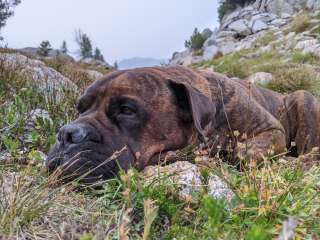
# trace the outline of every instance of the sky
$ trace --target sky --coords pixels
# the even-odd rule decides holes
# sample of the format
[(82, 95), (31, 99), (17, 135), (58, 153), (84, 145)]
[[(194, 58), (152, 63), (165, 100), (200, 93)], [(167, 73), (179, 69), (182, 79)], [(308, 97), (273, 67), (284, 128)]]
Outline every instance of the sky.
[(184, 46), (184, 41), (189, 38), (196, 26), (201, 30), (207, 27), (212, 29), (218, 25), (217, 16), (217, 10), (218, 0), (99, 0), (22, 0), (21, 4), (15, 9), (15, 15), (7, 21), (7, 25), (2, 29), (1, 33), (10, 48), (36, 47), (44, 40), (49, 40), (54, 48), (60, 48), (62, 41), (66, 40), (70, 51), (76, 53), (75, 33), (76, 29), (80, 29), (89, 36), (95, 46), (99, 47), (109, 63), (135, 57), (148, 57), (164, 59), (172, 57), (173, 52), (182, 50)]

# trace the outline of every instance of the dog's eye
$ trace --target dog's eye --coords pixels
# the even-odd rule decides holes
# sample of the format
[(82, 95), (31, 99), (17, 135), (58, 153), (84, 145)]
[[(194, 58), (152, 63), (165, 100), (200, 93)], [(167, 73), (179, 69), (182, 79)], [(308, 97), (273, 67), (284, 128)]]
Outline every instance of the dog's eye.
[(132, 107), (128, 105), (124, 105), (120, 106), (119, 114), (123, 115), (132, 116), (136, 114), (136, 109), (135, 109)]

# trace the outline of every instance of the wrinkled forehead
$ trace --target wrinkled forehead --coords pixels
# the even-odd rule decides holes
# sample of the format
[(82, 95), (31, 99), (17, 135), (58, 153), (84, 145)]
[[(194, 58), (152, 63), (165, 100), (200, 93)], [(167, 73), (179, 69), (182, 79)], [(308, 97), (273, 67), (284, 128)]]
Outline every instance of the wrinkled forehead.
[(166, 94), (167, 90), (163, 80), (155, 78), (154, 76), (146, 74), (135, 74), (130, 72), (124, 74), (113, 80), (106, 86), (105, 91), (106, 94), (117, 95), (125, 94), (126, 95), (133, 95), (143, 97), (149, 99), (156, 97), (160, 95)]
[(111, 78), (100, 80), (92, 84), (86, 91), (84, 95), (92, 95), (96, 97), (103, 98), (108, 98), (121, 95), (138, 97), (147, 100), (151, 100), (159, 97), (160, 96), (168, 96), (169, 90), (166, 84), (166, 79), (146, 73), (140, 74), (133, 72), (128, 71)]

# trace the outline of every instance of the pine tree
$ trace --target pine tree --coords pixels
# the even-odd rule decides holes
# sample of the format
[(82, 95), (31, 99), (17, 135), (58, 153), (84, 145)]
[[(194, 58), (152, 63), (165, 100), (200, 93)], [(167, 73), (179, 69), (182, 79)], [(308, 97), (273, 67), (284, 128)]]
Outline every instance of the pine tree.
[(92, 50), (93, 52), (93, 50), (91, 41), (87, 34), (81, 32), (81, 30), (78, 30), (76, 33), (76, 42), (78, 43), (80, 50), (80, 56), (83, 58), (92, 58), (93, 56)]
[(96, 48), (95, 50), (94, 59), (100, 61), (105, 62), (104, 57), (101, 52), (99, 48)]
[(189, 40), (185, 41), (185, 47), (189, 49), (196, 50), (198, 50), (202, 48), (204, 43), (206, 40), (204, 36), (199, 32), (197, 28), (195, 28), (193, 33)]
[(21, 3), (21, 0), (0, 0), (0, 29), (6, 25), (6, 20), (14, 14), (13, 9), (16, 6)]
[(60, 48), (61, 53), (66, 54), (68, 53), (67, 44), (68, 43), (64, 40), (62, 43), (61, 50)]
[(49, 53), (52, 49), (51, 45), (49, 41), (42, 41), (40, 44), (40, 45), (37, 52), (40, 56), (45, 57), (47, 57)]

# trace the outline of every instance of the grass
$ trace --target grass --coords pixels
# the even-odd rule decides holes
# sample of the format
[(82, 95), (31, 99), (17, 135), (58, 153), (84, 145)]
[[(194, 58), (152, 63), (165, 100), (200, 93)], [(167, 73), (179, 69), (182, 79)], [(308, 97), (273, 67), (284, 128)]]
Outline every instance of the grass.
[(300, 33), (304, 32), (305, 31), (309, 28), (311, 24), (310, 22), (310, 18), (307, 12), (304, 11), (295, 16), (295, 17), (290, 25), (289, 30), (288, 28), (287, 33), (291, 32)]
[(293, 92), (297, 90), (301, 90), (301, 89), (309, 91), (316, 96), (320, 98), (320, 75), (313, 68), (305, 66), (287, 66), (285, 65), (276, 69), (275, 69), (273, 73), (276, 79), (268, 85), (268, 88), (283, 93)]
[(305, 53), (297, 51), (294, 51), (292, 54), (292, 63), (301, 64), (309, 64), (313, 65), (319, 63), (319, 58), (313, 54), (311, 53)]
[[(102, 189), (93, 189), (81, 186), (76, 182), (60, 186), (56, 185), (57, 175), (49, 176), (43, 169), (43, 160), (41, 152), (47, 152), (55, 137), (58, 128), (78, 115), (73, 109), (78, 92), (66, 91), (64, 100), (57, 103), (55, 96), (44, 98), (42, 94), (30, 80), (21, 75), (21, 66), (9, 71), (0, 63), (0, 152), (7, 152), (6, 157), (0, 161), (0, 236), (9, 236), (21, 239), (80, 239), (84, 240), (101, 239), (274, 239), (281, 235), (284, 221), (291, 217), (297, 221), (298, 225), (295, 231), (297, 239), (310, 239), (320, 235), (320, 200), (319, 196), (320, 167), (315, 166), (308, 170), (304, 170), (301, 164), (302, 160), (290, 161), (284, 158), (273, 161), (266, 159), (264, 166), (258, 169), (252, 162), (246, 171), (239, 172), (231, 166), (216, 159), (211, 159), (207, 165), (198, 163), (204, 179), (211, 174), (216, 174), (226, 180), (237, 196), (231, 203), (211, 198), (206, 191), (199, 192), (197, 196), (188, 200), (180, 199), (178, 186), (164, 177), (158, 177), (152, 182), (146, 182), (143, 175), (133, 169), (105, 182)], [(268, 53), (259, 58), (245, 58), (250, 52), (241, 52), (236, 54), (219, 58), (207, 63), (216, 66), (220, 71), (245, 76), (252, 71), (261, 70), (272, 64), (278, 64), (275, 53)], [(53, 121), (37, 118), (32, 126), (27, 125), (31, 111), (39, 107), (49, 112)], [(301, 69), (292, 72), (283, 67), (273, 71), (276, 76), (295, 80)], [(87, 83), (87, 77), (76, 83), (82, 89)], [(308, 76), (301, 76), (302, 82), (314, 75), (311, 69)], [(313, 88), (313, 82), (308, 85), (299, 84), (299, 87)], [(292, 91), (291, 84), (283, 91)], [(236, 68), (240, 61), (243, 68)]]

